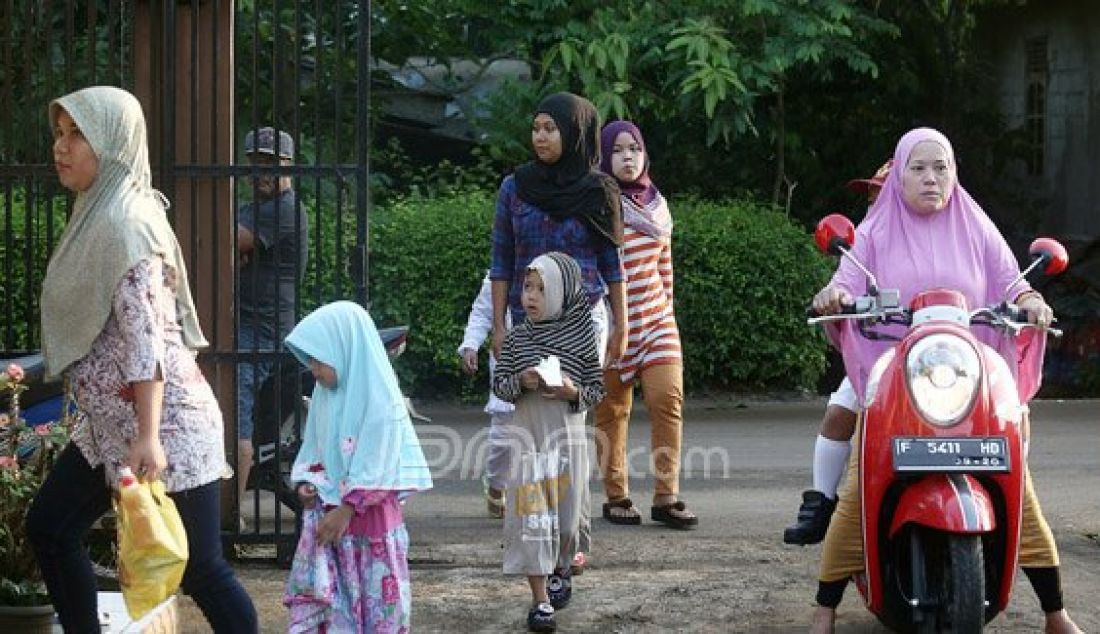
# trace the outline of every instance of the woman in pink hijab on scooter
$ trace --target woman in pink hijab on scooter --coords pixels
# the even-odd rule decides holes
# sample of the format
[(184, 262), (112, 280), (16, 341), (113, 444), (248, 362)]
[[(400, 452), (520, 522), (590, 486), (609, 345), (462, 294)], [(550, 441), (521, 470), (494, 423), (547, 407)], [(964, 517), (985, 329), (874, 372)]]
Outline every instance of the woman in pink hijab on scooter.
[[(1003, 237), (982, 209), (958, 182), (955, 154), (948, 138), (931, 128), (915, 128), (900, 138), (895, 151), (894, 165), (879, 196), (858, 229), (852, 254), (876, 276), (880, 288), (898, 289), (904, 307), (917, 292), (942, 286), (963, 292), (971, 308), (994, 304), (1007, 297), (1028, 312), (1033, 323), (1048, 327), (1054, 315), (1040, 294), (1023, 280), (1008, 288), (1019, 273), (1019, 265)], [(863, 569), (858, 453), (853, 452), (845, 485), (823, 544), (816, 609), (812, 632), (833, 632), (836, 611), (849, 578)], [(1035, 495), (1029, 472), (1025, 472), (1025, 497), (1019, 563), (1031, 582), (1046, 615), (1046, 632), (1080, 632), (1063, 607), (1057, 547)], [(1045, 334), (1039, 331), (1018, 345), (1014, 340), (976, 331), (978, 336), (1000, 352), (1017, 375), (1021, 403), (1027, 403), (1039, 388)], [(872, 364), (892, 343), (863, 338), (849, 321), (828, 330), (834, 344), (845, 349), (846, 374), (860, 396)], [(866, 276), (847, 259), (843, 259), (829, 284), (814, 297), (813, 306), (820, 314), (833, 314), (853, 298), (866, 292)], [(860, 445), (857, 427), (855, 446)]]

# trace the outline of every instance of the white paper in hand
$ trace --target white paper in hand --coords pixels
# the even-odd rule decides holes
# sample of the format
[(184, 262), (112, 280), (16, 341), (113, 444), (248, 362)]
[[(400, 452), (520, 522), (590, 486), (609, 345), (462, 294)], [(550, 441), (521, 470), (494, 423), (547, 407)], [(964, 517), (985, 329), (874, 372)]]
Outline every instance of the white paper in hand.
[(559, 387), (563, 385), (563, 380), (558, 357), (552, 355), (542, 359), (536, 369), (540, 377), (548, 387)]

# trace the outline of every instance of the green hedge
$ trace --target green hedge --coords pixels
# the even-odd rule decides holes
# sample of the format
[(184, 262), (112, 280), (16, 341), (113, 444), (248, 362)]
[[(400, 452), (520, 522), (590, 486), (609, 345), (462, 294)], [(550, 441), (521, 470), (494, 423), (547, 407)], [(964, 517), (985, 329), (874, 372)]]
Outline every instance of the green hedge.
[[(805, 324), (804, 310), (813, 294), (828, 278), (831, 264), (814, 250), (809, 233), (770, 208), (743, 201), (720, 203), (689, 200), (674, 201), (675, 232), (676, 308), (685, 347), (685, 377), (688, 390), (718, 389), (811, 388), (825, 368), (825, 339)], [(419, 398), (443, 397), (484, 398), (487, 383), (484, 371), (475, 382), (461, 375), (456, 352), (470, 307), (489, 262), (494, 193), (478, 191), (428, 199), (408, 198), (375, 210), (372, 220), (370, 284), (373, 314), (379, 325), (411, 324), (410, 347), (396, 364), (404, 386)]]
[(827, 282), (833, 265), (816, 251), (809, 233), (772, 208), (744, 201), (718, 203), (693, 200), (682, 200), (671, 203), (675, 225), (673, 248), (676, 312), (684, 349), (686, 387), (692, 389), (812, 388), (826, 366), (826, 345), (822, 335), (805, 324), (805, 308), (816, 291)]
[(33, 191), (29, 202), (26, 188), (16, 186), (0, 192), (0, 350), (30, 350), (36, 348), (39, 317), (38, 301), (51, 247), (60, 236), (66, 223), (67, 207), (64, 199)]
[[(814, 250), (808, 233), (768, 207), (742, 201), (720, 203), (683, 199), (672, 202), (675, 220), (676, 309), (684, 343), (686, 387), (692, 391), (710, 389), (811, 388), (824, 369), (826, 348), (822, 336), (804, 324), (803, 311), (813, 293), (826, 281), (831, 264)], [(409, 349), (396, 363), (404, 387), (419, 398), (483, 399), (488, 388), (484, 371), (474, 381), (461, 374), (456, 353), (470, 307), (489, 262), (495, 191), (451, 191), (438, 196), (399, 198), (375, 209), (371, 218), (369, 270), (371, 311), (380, 327), (401, 324), (411, 325)], [(335, 209), (321, 215), (324, 249), (313, 249), (302, 289), (303, 313), (333, 297), (353, 297), (349, 274), (339, 262), (354, 243), (354, 213), (346, 207), (339, 232)], [(4, 314), (22, 312), (6, 302), (18, 302), (28, 283), (40, 284), (45, 259), (35, 260), (35, 276), (28, 276), (24, 261), (27, 231), (16, 212), (10, 230), (14, 252), (8, 253), (0, 240), (0, 258), (12, 274), (3, 276)], [(17, 322), (13, 344), (27, 346), (26, 318)], [(34, 225), (35, 249), (46, 253), (44, 224)], [(63, 225), (64, 205), (53, 207), (55, 232)]]
[(479, 291), (490, 257), (490, 239), (496, 192), (472, 191), (431, 198), (409, 197), (375, 209), (371, 219), (370, 254), (370, 294), (372, 315), (380, 327), (408, 323), (411, 327), (408, 350), (395, 364), (405, 389), (420, 398), (461, 396), (468, 399), (484, 398), (488, 386), (485, 377), (476, 382), (465, 379), (460, 369), (456, 350), (461, 341), (470, 306)]

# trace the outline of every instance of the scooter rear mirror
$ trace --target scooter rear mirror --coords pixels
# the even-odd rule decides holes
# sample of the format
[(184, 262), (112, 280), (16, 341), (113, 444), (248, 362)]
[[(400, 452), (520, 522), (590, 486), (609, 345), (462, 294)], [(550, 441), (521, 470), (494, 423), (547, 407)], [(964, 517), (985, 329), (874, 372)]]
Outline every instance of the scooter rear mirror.
[(1018, 282), (1024, 278), (1040, 265), (1045, 263), (1044, 273), (1048, 275), (1058, 275), (1068, 267), (1068, 255), (1063, 245), (1051, 238), (1036, 238), (1029, 247), (1029, 255), (1032, 259), (1031, 263), (1005, 288), (1005, 302), (1009, 301), (1011, 292)]
[(1045, 262), (1044, 274), (1052, 276), (1062, 273), (1068, 267), (1068, 254), (1064, 246), (1056, 240), (1049, 238), (1038, 238), (1031, 243), (1029, 250), (1029, 257)]
[(816, 244), (822, 253), (839, 256), (846, 250), (850, 249), (855, 241), (855, 228), (852, 222), (842, 214), (836, 213), (822, 218), (817, 224), (814, 235)]

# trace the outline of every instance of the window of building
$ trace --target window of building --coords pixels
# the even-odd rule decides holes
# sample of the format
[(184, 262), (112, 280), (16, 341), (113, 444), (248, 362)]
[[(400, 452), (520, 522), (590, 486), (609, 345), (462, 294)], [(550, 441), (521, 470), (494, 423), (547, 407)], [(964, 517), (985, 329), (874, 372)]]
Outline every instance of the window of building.
[(1048, 43), (1046, 36), (1029, 38), (1025, 44), (1026, 107), (1024, 124), (1026, 133), (1027, 153), (1026, 159), (1028, 175), (1038, 177), (1044, 175), (1045, 155), (1045, 140), (1047, 85), (1049, 72)]

